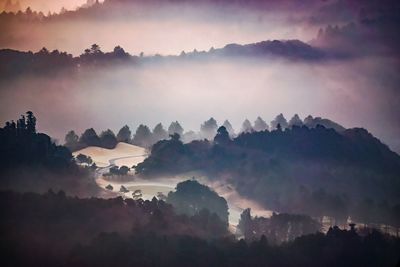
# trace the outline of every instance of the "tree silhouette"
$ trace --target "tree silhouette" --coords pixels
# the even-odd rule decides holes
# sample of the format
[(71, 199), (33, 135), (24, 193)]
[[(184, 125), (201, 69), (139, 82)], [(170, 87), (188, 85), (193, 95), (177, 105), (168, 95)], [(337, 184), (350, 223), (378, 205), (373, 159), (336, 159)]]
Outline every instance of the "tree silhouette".
[(258, 116), (254, 123), (254, 130), (257, 131), (261, 131), (268, 130), (268, 128), (269, 128), (267, 123), (259, 116)]
[(277, 129), (278, 127), (278, 123), (281, 127), (281, 129), (284, 129), (288, 127), (288, 123), (286, 119), (283, 115), (282, 113), (278, 115), (277, 115), (275, 119), (272, 121), (271, 122), (271, 129)]
[(32, 111), (28, 111), (27, 113), (26, 111), (26, 127), (27, 131), (29, 134), (33, 134), (36, 133), (36, 117), (34, 116)]
[(79, 149), (79, 136), (72, 130), (68, 132), (65, 137), (65, 146), (71, 150), (72, 151), (77, 151), (75, 150)]
[(203, 123), (200, 128), (200, 133), (202, 136), (202, 137), (207, 139), (210, 140), (214, 137), (217, 131), (218, 126), (216, 121), (215, 119), (211, 117), (211, 118)]
[(224, 126), (229, 133), (232, 138), (235, 134), (234, 130), (231, 124), (228, 120), (225, 120), (223, 124), (221, 125)]
[(153, 141), (154, 143), (168, 138), (168, 134), (161, 123), (159, 123), (154, 127), (153, 132)]
[(252, 132), (253, 130), (253, 128), (250, 121), (248, 119), (244, 119), (246, 120), (242, 123), (242, 127), (241, 132), (245, 133)]
[(300, 127), (304, 125), (303, 122), (298, 115), (299, 114), (295, 114), (290, 120), (288, 124), (289, 127), (297, 126)]
[(93, 44), (90, 49), (90, 53), (95, 55), (98, 54), (102, 54), (103, 52), (101, 50), (99, 45), (95, 44)]
[(129, 127), (130, 126), (124, 125), (119, 131), (116, 138), (117, 138), (117, 141), (120, 142), (130, 143), (131, 141), (131, 131)]
[(214, 141), (215, 143), (220, 145), (224, 145), (228, 144), (231, 140), (228, 132), (224, 126), (222, 126), (218, 128), (216, 136), (214, 137)]
[(178, 213), (183, 213), (189, 215), (193, 215), (198, 214), (204, 209), (206, 209), (212, 213), (216, 213), (223, 222), (228, 223), (228, 206), (226, 200), (218, 195), (208, 187), (199, 183), (195, 180), (188, 180), (177, 184), (176, 191), (174, 192), (170, 192), (167, 197), (167, 202), (173, 205)]
[(105, 148), (112, 149), (116, 147), (118, 141), (114, 133), (109, 129), (106, 129), (108, 130), (102, 132), (100, 135), (100, 142), (101, 146)]
[(85, 130), (85, 131), (81, 136), (78, 142), (85, 146), (101, 146), (101, 142), (96, 132), (93, 128), (92, 128)]
[(180, 135), (181, 137), (183, 134), (184, 130), (181, 125), (180, 125), (178, 121), (176, 121), (171, 123), (168, 129), (168, 134), (171, 135), (175, 134), (176, 133)]
[(135, 134), (132, 140), (132, 143), (139, 146), (144, 147), (148, 147), (152, 145), (152, 135), (150, 130), (148, 127), (148, 126), (141, 124), (137, 129)]

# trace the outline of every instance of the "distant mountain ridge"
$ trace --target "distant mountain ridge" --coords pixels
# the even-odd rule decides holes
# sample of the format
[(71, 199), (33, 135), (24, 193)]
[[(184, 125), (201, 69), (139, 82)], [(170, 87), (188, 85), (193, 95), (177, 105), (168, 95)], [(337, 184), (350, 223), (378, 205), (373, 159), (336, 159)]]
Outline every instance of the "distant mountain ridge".
[[(185, 60), (208, 59), (213, 60), (215, 57), (220, 58), (256, 58), (264, 57), (279, 58), (291, 60), (308, 61), (322, 60), (328, 58), (323, 51), (298, 40), (273, 40), (243, 45), (235, 44), (229, 44), (222, 48), (214, 49), (213, 48), (208, 51), (195, 51), (186, 53), (182, 52), (180, 55), (164, 56), (158, 55), (146, 57), (131, 55), (119, 46), (116, 46), (112, 52), (103, 52), (95, 43), (90, 49), (86, 49), (82, 55), (74, 57), (66, 52), (61, 52), (57, 50), (51, 51), (44, 48), (37, 52), (27, 52), (10, 49), (0, 49), (0, 76), (9, 76), (18, 75), (27, 72), (33, 72), (36, 74), (41, 74), (41, 70), (48, 70), (55, 71), (67, 68), (72, 69), (85, 66), (102, 66), (112, 64), (119, 64), (123, 63), (136, 64), (149, 62)], [(94, 51), (93, 47), (96, 47)]]
[(212, 54), (212, 53), (225, 56), (261, 56), (269, 55), (278, 56), (286, 58), (298, 59), (313, 60), (321, 59), (325, 57), (325, 53), (321, 50), (299, 40), (270, 40), (254, 43), (242, 45), (236, 44), (229, 44), (220, 49), (216, 49), (208, 52)]

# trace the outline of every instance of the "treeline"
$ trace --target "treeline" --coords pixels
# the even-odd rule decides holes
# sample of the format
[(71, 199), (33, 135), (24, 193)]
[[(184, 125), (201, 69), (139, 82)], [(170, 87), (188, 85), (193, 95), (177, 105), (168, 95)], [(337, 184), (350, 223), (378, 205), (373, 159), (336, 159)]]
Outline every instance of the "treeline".
[[(122, 142), (129, 143), (143, 147), (149, 148), (158, 141), (168, 139), (171, 135), (178, 134), (184, 143), (188, 143), (197, 140), (207, 139), (212, 140), (217, 133), (218, 125), (217, 121), (212, 117), (200, 124), (200, 129), (197, 133), (191, 130), (185, 132), (184, 129), (178, 121), (172, 122), (166, 130), (160, 122), (151, 130), (146, 124), (140, 124), (133, 135), (128, 125), (123, 126), (116, 135), (111, 129), (102, 132), (99, 136), (93, 128), (87, 129), (80, 137), (73, 131), (68, 132), (65, 138), (65, 144), (72, 152), (90, 146), (97, 146), (110, 149), (114, 148), (118, 142)], [(255, 132), (269, 130), (291, 128), (295, 126), (305, 126), (310, 128), (314, 128), (318, 125), (334, 129), (339, 132), (343, 132), (346, 128), (328, 119), (317, 117), (307, 116), (303, 121), (296, 113), (288, 122), (283, 114), (279, 114), (269, 124), (259, 116), (257, 118), (253, 124), (247, 119), (245, 119), (240, 130), (238, 130), (238, 134)], [(229, 121), (225, 120), (222, 125), (228, 130), (230, 138), (238, 135)]]
[[(166, 237), (176, 235), (196, 237), (206, 240), (231, 236), (227, 230), (226, 224), (219, 220), (217, 216), (205, 210), (190, 217), (176, 214), (172, 206), (154, 198), (150, 201), (127, 199), (120, 197), (112, 199), (105, 199), (93, 198), (83, 199), (68, 197), (61, 191), (57, 193), (50, 191), (42, 196), (31, 192), (22, 194), (10, 192), (0, 192), (0, 204), (2, 212), (2, 219), (0, 223), (2, 238), (0, 242), (2, 251), (8, 256), (1, 260), (1, 266), (33, 265), (32, 264), (44, 266), (50, 263), (54, 263), (69, 256), (72, 246), (80, 244), (88, 244), (101, 233), (118, 233), (124, 235), (147, 233)], [(40, 263), (35, 261), (40, 259)]]
[(72, 156), (69, 150), (62, 146), (54, 144), (49, 136), (45, 134), (36, 132), (36, 118), (32, 112), (28, 111), (15, 122), (14, 120), (7, 122), (3, 128), (0, 128), (0, 168), (2, 169), (21, 166), (22, 165), (28, 166), (33, 165), (44, 165), (50, 168), (68, 168), (72, 163)]
[(126, 52), (120, 46), (116, 46), (111, 52), (103, 52), (97, 44), (93, 44), (90, 48), (85, 49), (84, 53), (77, 57), (74, 57), (70, 54), (57, 50), (49, 51), (46, 47), (37, 52), (24, 52), (8, 49), (0, 50), (0, 73), (0, 77), (4, 79), (10, 79), (18, 75), (24, 74), (41, 75), (53, 75), (61, 71), (68, 73), (78, 72), (84, 67), (104, 66), (114, 64), (128, 62), (135, 63), (139, 57), (130, 55)]
[(128, 125), (123, 126), (116, 135), (111, 129), (104, 131), (102, 131), (99, 136), (93, 128), (85, 130), (80, 137), (73, 131), (68, 132), (65, 138), (65, 146), (69, 148), (72, 152), (90, 146), (96, 146), (110, 149), (115, 148), (118, 142), (123, 142), (143, 147), (151, 147), (152, 145), (160, 140), (167, 139), (169, 135), (172, 135), (176, 133), (183, 135), (183, 128), (177, 121), (171, 123), (167, 131), (161, 123), (157, 124), (152, 131), (147, 125), (140, 124), (133, 135)]
[(267, 56), (272, 57), (282, 57), (292, 59), (313, 60), (323, 58), (323, 52), (297, 40), (280, 41), (276, 40), (273, 41), (266, 41), (244, 45), (231, 44), (219, 49), (212, 48), (208, 51), (202, 51), (200, 52), (195, 49), (191, 52), (187, 53), (183, 51), (180, 55), (174, 56), (162, 56), (158, 54), (151, 56), (144, 56), (143, 52), (137, 55), (131, 55), (124, 50), (121, 46), (117, 46), (110, 52), (103, 52), (98, 44), (94, 44), (89, 48), (85, 49), (81, 55), (74, 57), (70, 54), (56, 50), (50, 51), (45, 47), (37, 52), (25, 52), (8, 49), (0, 50), (0, 62), (7, 62), (7, 64), (0, 64), (0, 77), (6, 79), (10, 79), (16, 76), (24, 74), (43, 75), (50, 75), (62, 71), (66, 71), (66, 73), (81, 72), (83, 68), (90, 69), (115, 65), (128, 64), (138, 65), (142, 63), (148, 63), (168, 61), (169, 62), (202, 60), (224, 58), (253, 57)]
[(398, 251), (400, 247), (399, 239), (385, 236), (375, 231), (365, 236), (359, 236), (356, 232), (333, 228), (326, 234), (319, 233), (307, 235), (280, 246), (271, 245), (265, 237), (247, 244), (244, 240), (236, 241), (219, 239), (214, 241), (206, 241), (196, 238), (184, 236), (162, 237), (156, 235), (144, 234), (132, 235), (127, 237), (116, 234), (103, 234), (97, 238), (89, 245), (76, 247), (67, 261), (67, 265), (78, 266), (90, 266), (119, 264), (117, 266), (205, 266), (209, 267), (230, 266), (276, 266), (299, 267), (318, 267), (322, 266), (333, 267), (339, 266), (350, 267), (367, 266), (382, 267), (398, 266), (399, 262)]
[(89, 170), (78, 167), (75, 163), (69, 149), (64, 146), (56, 145), (49, 136), (43, 133), (37, 133), (36, 128), (37, 120), (32, 111), (28, 111), (15, 122), (14, 120), (7, 122), (4, 127), (0, 129), (0, 187), (2, 190), (7, 189), (19, 191), (23, 191), (46, 192), (49, 188), (58, 189), (62, 189), (73, 195), (94, 195), (98, 192), (97, 187), (89, 176)]
[(260, 240), (263, 236), (267, 238), (271, 244), (281, 244), (285, 242), (292, 241), (301, 236), (310, 234), (314, 234), (321, 231), (322, 227), (321, 223), (317, 222), (309, 216), (305, 215), (292, 214), (280, 213), (282, 214), (273, 213), (270, 218), (258, 217), (252, 218), (250, 209), (246, 209), (242, 212), (238, 226), (238, 229), (242, 234), (246, 241), (253, 241)]
[(317, 233), (305, 235), (277, 246), (264, 235), (259, 239), (237, 241), (230, 236), (226, 229), (226, 225), (206, 212), (193, 216), (176, 215), (172, 207), (162, 201), (146, 201), (117, 198), (111, 199), (83, 199), (66, 197), (63, 192), (56, 193), (51, 192), (41, 195), (30, 193), (21, 194), (8, 192), (0, 192), (0, 207), (2, 211), (0, 248), (6, 257), (2, 257), (1, 262), (2, 266), (110, 266), (291, 266), (367, 266), (390, 267), (399, 263), (400, 240), (375, 231), (361, 235), (354, 230), (341, 230), (335, 227), (330, 229), (327, 234)]
[(199, 140), (184, 144), (176, 134), (169, 140), (158, 141), (151, 149), (151, 155), (136, 167), (136, 173), (147, 177), (177, 174), (199, 170), (207, 174), (210, 178), (229, 177), (229, 181), (241, 194), (261, 203), (265, 208), (283, 213), (306, 214), (321, 221), (325, 217), (330, 217), (332, 225), (345, 225), (349, 217), (356, 222), (382, 224), (400, 227), (399, 207), (400, 201), (398, 193), (400, 189), (400, 157), (365, 130), (356, 128), (339, 133), (334, 130), (319, 126), (312, 128), (295, 126), (283, 129), (279, 125), (276, 130), (244, 133), (233, 139), (225, 127), (220, 127), (213, 141)]

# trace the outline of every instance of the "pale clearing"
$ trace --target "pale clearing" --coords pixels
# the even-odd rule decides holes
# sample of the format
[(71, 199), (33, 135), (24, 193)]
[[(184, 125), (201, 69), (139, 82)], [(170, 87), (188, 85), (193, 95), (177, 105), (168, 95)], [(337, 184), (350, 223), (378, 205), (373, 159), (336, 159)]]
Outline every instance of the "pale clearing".
[(99, 167), (107, 167), (112, 163), (118, 166), (124, 165), (128, 167), (131, 167), (143, 161), (147, 156), (147, 151), (145, 148), (121, 142), (113, 149), (109, 149), (98, 147), (91, 146), (80, 150), (73, 153), (74, 156), (81, 154), (91, 157), (94, 162)]

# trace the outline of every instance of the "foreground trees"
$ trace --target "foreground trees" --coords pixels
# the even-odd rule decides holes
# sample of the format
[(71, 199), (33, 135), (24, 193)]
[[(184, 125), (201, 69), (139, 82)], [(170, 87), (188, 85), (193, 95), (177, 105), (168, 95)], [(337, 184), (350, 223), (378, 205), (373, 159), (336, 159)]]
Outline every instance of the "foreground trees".
[(188, 180), (177, 184), (176, 192), (170, 192), (167, 197), (166, 202), (172, 204), (178, 213), (186, 214), (192, 216), (198, 214), (200, 214), (204, 209), (216, 214), (223, 222), (228, 223), (228, 206), (226, 200), (213, 191), (208, 187), (199, 183), (195, 180)]
[(318, 233), (321, 229), (321, 224), (310, 217), (305, 215), (287, 214), (283, 213), (279, 214), (274, 213), (270, 218), (259, 217), (253, 218), (251, 216), (250, 209), (247, 209), (242, 212), (238, 227), (246, 240), (251, 241), (259, 240), (264, 235), (268, 240), (274, 244), (280, 244), (288, 241), (292, 241), (296, 238), (304, 235)]
[[(1, 266), (141, 266), (145, 267), (156, 266), (209, 266), (213, 267), (226, 266), (241, 267), (245, 266), (330, 267), (342, 266), (349, 267), (392, 267), (400, 263), (400, 239), (384, 235), (376, 230), (361, 236), (354, 230), (341, 230), (336, 227), (331, 228), (326, 234), (320, 233), (305, 235), (281, 245), (273, 245), (271, 240), (263, 236), (253, 241), (235, 240), (227, 233), (225, 224), (217, 220), (209, 213), (203, 212), (191, 217), (175, 214), (171, 206), (162, 201), (125, 200), (121, 198), (105, 199), (83, 199), (66, 197), (63, 192), (56, 193), (52, 192), (42, 195), (29, 193), (23, 194), (0, 192), (0, 207), (2, 211), (0, 247), (5, 256), (0, 259)], [(35, 227), (33, 232), (32, 221)]]

